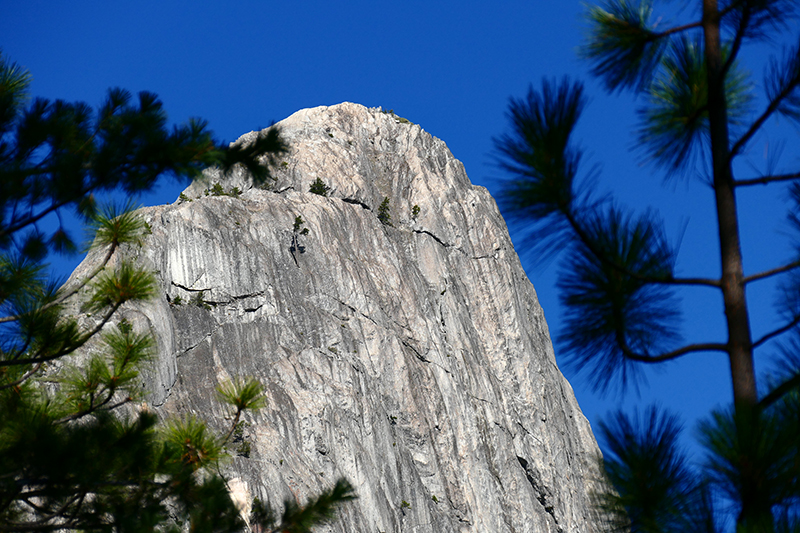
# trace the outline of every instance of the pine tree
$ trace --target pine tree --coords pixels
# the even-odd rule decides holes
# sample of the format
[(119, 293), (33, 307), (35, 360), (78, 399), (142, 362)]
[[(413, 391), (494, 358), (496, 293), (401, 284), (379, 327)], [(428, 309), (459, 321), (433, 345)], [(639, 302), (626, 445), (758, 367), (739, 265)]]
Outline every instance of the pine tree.
[[(661, 221), (653, 213), (635, 215), (590, 189), (572, 133), (587, 102), (581, 82), (545, 80), (540, 91), (531, 89), (527, 98), (510, 101), (511, 132), (496, 140), (499, 164), (511, 177), (505, 184), (501, 200), (510, 216), (530, 223), (530, 241), (544, 251), (565, 250), (559, 287), (566, 315), (558, 341), (569, 362), (588, 371), (596, 391), (635, 384), (642, 367), (706, 352), (724, 353), (730, 361), (733, 399), (731, 410), (716, 413), (699, 428), (709, 459), (699, 473), (688, 468), (677, 444), (677, 424), (671, 416), (650, 410), (641, 417), (619, 414), (600, 428), (609, 446), (603, 466), (616, 491), (600, 496), (600, 504), (611, 518), (611, 529), (638, 531), (716, 531), (721, 526), (713, 503), (720, 494), (734, 503), (737, 531), (796, 531), (800, 526), (797, 507), (800, 503), (800, 419), (798, 415), (800, 294), (800, 250), (784, 264), (764, 272), (744, 274), (736, 196), (756, 184), (787, 184), (795, 224), (800, 206), (800, 172), (780, 174), (768, 171), (758, 177), (735, 178), (732, 164), (774, 116), (800, 121), (800, 42), (781, 50), (781, 57), (772, 60), (763, 80), (767, 106), (753, 112), (753, 83), (737, 65), (742, 46), (775, 38), (796, 15), (796, 0), (698, 0), (698, 18), (662, 30), (650, 0), (611, 0), (589, 10), (590, 35), (581, 52), (610, 92), (631, 91), (643, 100), (637, 141), (649, 160), (668, 174), (703, 171), (697, 160), (709, 161), (704, 177), (714, 193), (720, 250), (721, 275), (713, 279), (675, 276), (677, 250), (665, 238)], [(722, 294), (728, 339), (680, 344), (677, 287), (703, 286)], [(786, 321), (755, 340), (752, 336), (745, 290), (753, 281), (783, 275), (781, 310)], [(754, 361), (756, 350), (780, 335), (788, 336), (782, 353), (783, 373), (759, 396)]]
[(381, 203), (378, 208), (378, 218), (381, 223), (388, 226), (393, 226), (391, 214), (390, 201), (388, 197), (384, 197), (383, 201)]
[[(112, 317), (125, 303), (149, 299), (157, 288), (153, 275), (131, 260), (125, 251), (139, 246), (147, 225), (132, 211), (99, 206), (96, 195), (116, 191), (132, 194), (149, 189), (163, 175), (192, 180), (207, 166), (217, 165), (226, 172), (238, 164), (246, 168), (257, 183), (270, 179), (270, 167), (287, 148), (274, 127), (247, 145), (224, 146), (214, 140), (204, 123), (196, 120), (169, 130), (163, 106), (153, 93), (140, 93), (136, 100), (128, 92), (114, 88), (96, 112), (85, 104), (39, 99), (28, 102), (29, 73), (0, 56), (0, 349), (0, 531), (104, 530), (113, 531), (178, 530), (182, 521), (193, 531), (238, 531), (245, 526), (216, 465), (242, 413), (263, 403), (262, 386), (252, 379), (239, 379), (220, 387), (219, 398), (234, 409), (234, 423), (226, 436), (215, 435), (203, 422), (192, 417), (160, 423), (149, 410), (135, 407), (141, 393), (134, 386), (139, 369), (154, 355), (154, 340), (122, 319), (113, 326)], [(72, 211), (95, 231), (93, 246), (103, 259), (86, 277), (59, 289), (50, 280), (45, 262), (50, 253), (73, 253), (77, 248), (63, 213)], [(261, 521), (283, 530), (302, 531), (331, 516), (336, 506), (354, 495), (344, 480), (303, 507), (288, 503), (282, 521)], [(82, 322), (64, 311), (78, 301), (89, 320)], [(43, 224), (50, 217), (55, 229)]]
[(312, 183), (309, 188), (309, 192), (319, 195), (324, 196), (328, 196), (330, 189), (321, 178), (317, 177)]

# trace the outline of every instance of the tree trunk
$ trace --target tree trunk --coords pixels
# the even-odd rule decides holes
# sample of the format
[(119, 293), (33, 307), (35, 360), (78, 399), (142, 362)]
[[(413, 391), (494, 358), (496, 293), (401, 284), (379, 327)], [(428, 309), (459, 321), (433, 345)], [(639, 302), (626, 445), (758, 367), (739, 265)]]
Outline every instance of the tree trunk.
[(704, 0), (703, 20), (709, 91), (708, 102), (714, 187), (718, 220), (722, 275), (722, 288), (728, 331), (728, 347), (735, 404), (753, 406), (758, 400), (753, 360), (751, 335), (745, 293), (736, 201), (730, 157), (724, 75), (722, 71), (724, 60), (721, 47), (720, 32), (720, 17), (716, 0)]
[[(756, 414), (754, 408), (758, 400), (749, 318), (743, 276), (743, 270), (734, 182), (731, 165), (725, 86), (724, 58), (721, 45), (718, 0), (703, 0), (703, 24), (708, 81), (708, 104), (714, 188), (718, 220), (724, 306), (728, 331), (728, 348), (737, 424)], [(753, 462), (742, 456), (740, 460), (746, 478), (742, 492), (742, 508), (737, 521), (738, 529), (758, 524), (767, 527), (758, 531), (772, 531), (773, 523), (771, 509), (752, 491), (757, 488), (757, 472), (751, 472), (745, 467)]]

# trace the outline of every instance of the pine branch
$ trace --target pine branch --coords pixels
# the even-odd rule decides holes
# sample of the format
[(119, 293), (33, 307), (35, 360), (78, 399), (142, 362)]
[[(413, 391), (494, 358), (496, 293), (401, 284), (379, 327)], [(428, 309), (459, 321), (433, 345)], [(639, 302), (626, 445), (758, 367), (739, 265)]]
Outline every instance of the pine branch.
[(752, 347), (755, 348), (763, 344), (771, 339), (789, 331), (800, 323), (800, 314), (799, 316), (794, 317), (791, 321), (783, 326), (772, 331), (764, 335), (752, 344)]
[(761, 127), (767, 119), (779, 109), (781, 101), (790, 95), (794, 87), (787, 87), (780, 93), (776, 99), (772, 100), (763, 113), (754, 121), (750, 127), (734, 144), (730, 151), (730, 158), (731, 160), (738, 155), (744, 146), (755, 134)]
[(229, 440), (233, 434), (239, 422), (241, 415), (242, 411), (238, 409), (233, 420), (231, 426), (229, 430), (224, 437), (221, 442), (222, 446), (226, 445)]
[[(791, 77), (783, 79), (772, 80), (772, 84), (776, 84), (779, 89), (776, 94), (770, 98), (770, 103), (760, 116), (753, 122), (748, 130), (735, 142), (730, 151), (729, 157), (731, 161), (739, 154), (745, 145), (774, 113), (779, 111), (784, 101), (793, 97), (792, 93), (800, 86), (800, 64), (796, 57), (790, 57), (787, 65), (781, 68), (773, 64), (774, 74), (777, 75), (780, 73), (789, 73)], [(794, 49), (795, 54), (800, 51), (800, 47)], [(795, 73), (790, 71), (795, 69)]]
[(656, 355), (645, 355), (637, 353), (630, 349), (624, 341), (618, 339), (619, 346), (626, 358), (639, 362), (648, 363), (659, 363), (675, 359), (691, 353), (715, 351), (722, 352), (727, 352), (727, 345), (719, 343), (696, 343), (688, 345), (678, 349)]
[(780, 400), (794, 389), (800, 387), (800, 372), (797, 372), (794, 376), (782, 383), (759, 401), (757, 405), (762, 411), (766, 409)]
[[(70, 499), (69, 499), (58, 509), (53, 511), (49, 511), (45, 508), (34, 503), (31, 499), (39, 495), (32, 493), (19, 494), (19, 499), (36, 511), (44, 515), (41, 518), (32, 523), (35, 524), (45, 524), (50, 523), (53, 519), (61, 517), (63, 518), (69, 507), (77, 502), (79, 507), (85, 499), (85, 493), (83, 492), (76, 494)], [(46, 492), (40, 495), (43, 496), (48, 496)]]
[(754, 178), (734, 181), (734, 186), (766, 185), (767, 184), (800, 179), (800, 171), (795, 173), (792, 173), (780, 175), (770, 175), (759, 178)]
[(334, 487), (309, 500), (304, 507), (300, 507), (289, 499), (286, 503), (281, 523), (272, 533), (278, 533), (289, 531), (300, 533), (309, 532), (313, 526), (327, 521), (333, 518), (335, 509), (343, 503), (357, 498), (352, 485), (342, 477), (336, 483)]
[(657, 33), (648, 23), (652, 12), (652, 1), (629, 3), (624, 0), (611, 0), (602, 7), (596, 6), (589, 9), (590, 34), (581, 51), (582, 56), (593, 63), (592, 74), (602, 79), (609, 91), (628, 89), (638, 92), (646, 90), (659, 63), (661, 56), (668, 41), (667, 36), (684, 29), (678, 28)]
[(41, 361), (40, 363), (36, 364), (32, 369), (27, 372), (20, 378), (15, 381), (5, 384), (0, 386), (0, 390), (4, 390), (10, 388), (16, 387), (20, 385), (26, 381), (40, 370), (43, 364)]
[(756, 274), (750, 276), (746, 276), (743, 280), (744, 285), (745, 284), (790, 271), (796, 268), (800, 267), (800, 259), (789, 264), (766, 271)]
[(566, 219), (580, 241), (585, 246), (589, 249), (598, 260), (617, 270), (621, 273), (643, 283), (652, 284), (668, 285), (705, 286), (717, 288), (721, 288), (721, 280), (710, 278), (687, 278), (675, 277), (671, 274), (657, 277), (644, 275), (639, 272), (632, 271), (621, 264), (612, 260), (601, 250), (596, 246), (594, 242), (572, 214), (565, 213)]
[(698, 531), (693, 523), (687, 528), (690, 519), (684, 515), (692, 500), (699, 480), (688, 464), (686, 453), (678, 443), (682, 425), (678, 417), (651, 406), (643, 413), (636, 413), (631, 417), (620, 410), (599, 423), (599, 435), (605, 444), (601, 468), (609, 484), (596, 494), (597, 502), (609, 520), (611, 528), (602, 530), (620, 532), (657, 532)]
[[(12, 359), (8, 360), (0, 360), (0, 367), (5, 367), (32, 364), (42, 363), (58, 359), (67, 355), (82, 347), (87, 342), (103, 328), (122, 304), (121, 302), (114, 305), (94, 328), (72, 343), (47, 356), (40, 356), (34, 355), (33, 357)], [(42, 353), (44, 348), (38, 352)]]
[[(112, 244), (102, 262), (85, 278), (76, 286), (60, 296), (53, 301), (46, 304), (37, 309), (36, 311), (43, 311), (62, 304), (69, 298), (80, 291), (102, 271), (108, 263), (118, 245)], [(0, 317), (0, 324), (19, 320), (24, 315), (14, 315), (12, 316)]]
[(107, 406), (117, 392), (116, 389), (105, 389), (106, 396), (105, 399), (99, 403), (94, 403), (84, 410), (64, 417), (60, 419), (54, 420), (54, 424), (61, 424), (79, 419), (99, 411), (111, 411), (132, 401), (130, 396), (126, 397), (114, 404)]
[(685, 32), (685, 31), (702, 27), (702, 21), (698, 21), (689, 23), (671, 28), (667, 30), (657, 33), (658, 38), (666, 37), (671, 35)]
[(740, 0), (733, 2), (720, 13), (720, 18), (723, 19), (730, 14), (741, 9), (741, 15), (738, 19), (737, 27), (730, 48), (730, 55), (725, 62), (721, 70), (720, 75), (724, 77), (732, 66), (744, 40), (751, 28), (751, 23), (758, 12), (753, 10), (752, 6), (748, 0)]
[(86, 531), (107, 529), (110, 524), (102, 522), (90, 523), (83, 520), (54, 524), (17, 523), (6, 523), (0, 522), (0, 531), (17, 532), (45, 532), (71, 530), (79, 530)]
[(31, 213), (25, 218), (13, 222), (9, 227), (0, 229), (0, 239), (13, 234), (30, 225), (34, 224), (55, 211), (64, 207), (72, 202), (72, 200), (64, 200), (60, 202), (53, 203), (47, 208), (36, 214)]
[(729, 72), (733, 65), (740, 49), (744, 36), (744, 29), (737, 30), (737, 31), (730, 48), (729, 54), (725, 62), (722, 67), (720, 75), (723, 77)]

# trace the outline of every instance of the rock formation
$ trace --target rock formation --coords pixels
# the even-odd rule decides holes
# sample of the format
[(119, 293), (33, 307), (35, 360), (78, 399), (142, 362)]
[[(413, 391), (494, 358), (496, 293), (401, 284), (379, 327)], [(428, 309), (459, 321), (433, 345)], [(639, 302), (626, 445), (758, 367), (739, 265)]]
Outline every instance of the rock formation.
[[(589, 498), (596, 479), (597, 444), (568, 383), (557, 368), (543, 311), (518, 259), (497, 206), (486, 189), (471, 184), (464, 169), (442, 141), (393, 114), (346, 103), (300, 111), (278, 124), (291, 148), (268, 188), (255, 188), (243, 172), (224, 178), (210, 169), (204, 182), (193, 183), (174, 204), (143, 209), (150, 231), (141, 249), (128, 251), (157, 273), (161, 295), (145, 305), (127, 306), (119, 314), (157, 337), (159, 358), (144, 375), (150, 406), (165, 416), (193, 412), (223, 428), (226, 411), (214, 398), (214, 386), (232, 376), (254, 376), (266, 384), (268, 407), (246, 417), (232, 461), (223, 466), (235, 496), (246, 510), (254, 496), (278, 506), (287, 497), (303, 501), (344, 475), (355, 487), (360, 499), (346, 505), (336, 521), (318, 530), (341, 532), (593, 532)], [(328, 197), (307, 192), (317, 177), (330, 188)], [(388, 198), (390, 225), (379, 220), (378, 207)], [(75, 275), (85, 272), (95, 259), (90, 255)]]

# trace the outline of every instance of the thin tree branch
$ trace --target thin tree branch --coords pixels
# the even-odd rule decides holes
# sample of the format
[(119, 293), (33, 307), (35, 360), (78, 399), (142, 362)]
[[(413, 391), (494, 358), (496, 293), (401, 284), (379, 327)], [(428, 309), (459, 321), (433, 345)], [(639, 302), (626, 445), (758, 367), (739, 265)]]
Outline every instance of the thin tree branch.
[(758, 178), (754, 178), (742, 180), (735, 180), (733, 185), (738, 186), (763, 185), (771, 183), (800, 179), (800, 171), (795, 173), (792, 173), (780, 175), (771, 175)]
[(104, 528), (108, 528), (109, 523), (99, 522), (92, 524), (83, 522), (79, 523), (71, 521), (60, 524), (35, 524), (13, 523), (4, 523), (0, 522), (0, 531), (19, 532), (44, 532), (64, 530), (92, 530)]
[(721, 73), (723, 77), (726, 75), (732, 66), (738, 53), (742, 43), (744, 32), (741, 28), (737, 32), (735, 37), (728, 57), (722, 68)]
[(105, 400), (98, 404), (93, 405), (85, 410), (54, 421), (55, 424), (60, 424), (79, 419), (98, 411), (110, 411), (115, 409), (132, 401), (132, 398), (129, 396), (112, 405), (105, 407), (113, 397), (116, 392), (116, 388), (112, 390), (109, 390), (109, 393)]
[(702, 27), (702, 21), (698, 21), (693, 23), (689, 23), (679, 26), (660, 32), (655, 35), (655, 39), (661, 38), (685, 31), (691, 29), (698, 28)]
[(671, 275), (669, 277), (655, 278), (642, 275), (638, 273), (629, 271), (618, 264), (608, 259), (600, 250), (596, 248), (586, 232), (582, 229), (573, 215), (565, 210), (564, 214), (570, 225), (580, 240), (592, 253), (596, 258), (624, 274), (644, 283), (648, 283), (670, 285), (698, 285), (719, 288), (721, 288), (721, 280), (717, 279), (701, 278), (677, 278)]
[(235, 430), (240, 418), (242, 411), (241, 409), (237, 409), (235, 417), (233, 421), (230, 429), (227, 433), (225, 437), (222, 441), (222, 445), (226, 444), (232, 435)]
[[(749, 19), (749, 14), (748, 17), (740, 19), (740, 23), (734, 38), (729, 55), (722, 68), (720, 74), (723, 78), (726, 75), (732, 66), (739, 51), (746, 31)], [(727, 13), (727, 9), (721, 13), (721, 18)]]
[(115, 303), (109, 312), (96, 327), (77, 340), (75, 344), (70, 344), (68, 348), (59, 350), (57, 353), (46, 356), (36, 356), (24, 359), (0, 360), (0, 367), (12, 366), (28, 364), (34, 364), (51, 361), (65, 356), (80, 348), (92, 337), (98, 333), (122, 304), (123, 303)]
[(729, 13), (745, 2), (745, 0), (738, 0), (734, 2), (733, 2), (724, 9), (719, 12), (720, 18), (723, 18)]
[(755, 348), (763, 344), (769, 340), (790, 330), (799, 324), (800, 324), (800, 314), (794, 318), (787, 324), (775, 330), (764, 335), (759, 339), (752, 344), (752, 347)]
[(746, 276), (743, 280), (745, 284), (772, 276), (787, 272), (795, 268), (800, 267), (800, 259), (789, 264), (766, 271), (756, 274), (750, 276)]
[(717, 279), (705, 278), (677, 278), (672, 276), (663, 280), (654, 279), (650, 283), (674, 285), (698, 285), (719, 288), (721, 287), (721, 281)]
[(5, 384), (0, 386), (0, 390), (4, 390), (10, 388), (15, 387), (21, 384), (28, 379), (33, 375), (39, 371), (43, 364), (44, 363), (40, 362), (27, 372), (19, 379), (13, 382)]
[(65, 200), (60, 202), (51, 204), (49, 207), (36, 214), (31, 213), (26, 218), (13, 222), (13, 224), (7, 228), (0, 230), (0, 238), (13, 234), (26, 226), (37, 222), (49, 214), (65, 206), (72, 202), (72, 200)]
[(51, 522), (54, 518), (63, 517), (70, 506), (77, 502), (81, 505), (84, 499), (85, 493), (74, 494), (73, 497), (68, 499), (58, 510), (50, 511), (43, 507), (36, 504), (29, 499), (36, 496), (30, 493), (20, 494), (18, 499), (22, 501), (38, 512), (46, 515), (35, 521), (30, 523), (30, 525), (38, 524), (42, 525), (46, 525)]
[[(44, 311), (54, 306), (59, 305), (78, 292), (90, 282), (93, 278), (97, 276), (108, 263), (112, 256), (118, 245), (112, 243), (106, 255), (100, 265), (97, 267), (74, 288), (56, 298), (55, 300), (37, 309), (37, 311)], [(0, 324), (18, 320), (24, 315), (14, 315), (12, 316), (0, 317)]]
[(618, 343), (625, 357), (634, 361), (648, 363), (658, 363), (668, 361), (691, 353), (712, 351), (727, 352), (727, 345), (719, 343), (697, 343), (688, 345), (672, 351), (657, 355), (651, 356), (640, 354), (635, 352), (623, 342)]
[[(145, 485), (158, 488), (170, 488), (172, 484), (170, 481), (164, 482), (158, 482), (150, 480), (127, 479), (119, 481), (96, 481), (91, 483), (91, 487), (98, 489), (108, 487), (128, 487)], [(44, 496), (48, 494), (47, 489), (42, 489), (38, 490), (32, 490), (23, 493), (19, 493), (17, 497), (22, 499), (40, 497)], [(22, 480), (25, 486), (52, 486), (48, 478), (32, 480)], [(57, 486), (68, 490), (75, 491), (81, 488), (86, 489), (85, 485), (84, 486), (76, 482), (72, 483), (62, 483)], [(101, 494), (99, 490), (88, 491), (84, 490), (87, 494)]]
[(757, 406), (762, 410), (767, 408), (781, 399), (786, 394), (790, 392), (795, 388), (800, 387), (800, 371), (791, 378), (784, 382), (773, 390), (758, 402)]
[(784, 88), (770, 103), (762, 114), (753, 123), (748, 130), (733, 146), (730, 151), (729, 158), (731, 161), (737, 156), (744, 146), (755, 134), (769, 117), (778, 110), (783, 99), (785, 99), (796, 87), (800, 83), (800, 79), (795, 79)]

